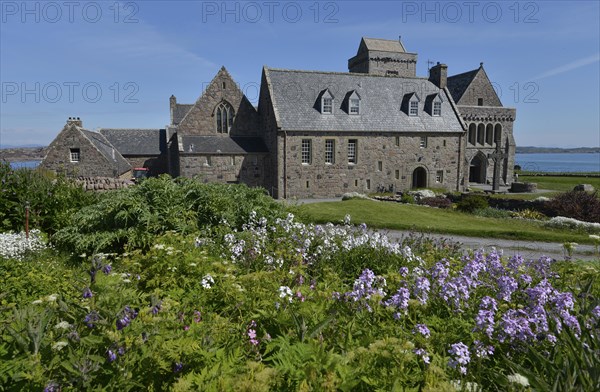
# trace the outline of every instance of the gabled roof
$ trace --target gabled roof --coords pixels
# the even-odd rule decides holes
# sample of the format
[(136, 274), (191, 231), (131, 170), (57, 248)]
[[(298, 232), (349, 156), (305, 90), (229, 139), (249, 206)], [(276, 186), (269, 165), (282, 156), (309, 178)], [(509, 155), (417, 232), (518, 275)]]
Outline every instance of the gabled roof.
[(447, 78), (447, 86), (455, 102), (459, 102), (460, 99), (466, 91), (470, 85), (481, 68), (479, 68), (474, 70), (452, 76)]
[(363, 37), (361, 43), (361, 47), (363, 42), (366, 49), (372, 51), (381, 51), (401, 53), (407, 52), (406, 51), (402, 43), (398, 40), (376, 39)]
[(122, 155), (136, 155), (140, 156), (159, 155), (166, 150), (166, 133), (164, 129), (105, 129), (98, 130)]
[(112, 162), (116, 162), (120, 172), (119, 175), (131, 169), (131, 167), (127, 160), (123, 157), (120, 153), (102, 134), (83, 129), (84, 128), (77, 127), (81, 133), (85, 136), (104, 157), (107, 161)]
[[(418, 116), (409, 116), (400, 109), (405, 94), (416, 93), (423, 96), (439, 92), (439, 88), (425, 78), (396, 77), (392, 78), (366, 74), (270, 69), (265, 67), (278, 127), (283, 130), (296, 131), (326, 131), (349, 132), (363, 131), (382, 132), (463, 132), (463, 126), (459, 118), (451, 106), (450, 100), (442, 101), (442, 116), (434, 117), (420, 111)], [(350, 91), (356, 90), (361, 98), (361, 116), (352, 116), (345, 112), (341, 102), (334, 101), (333, 115), (323, 115), (313, 107), (319, 93), (328, 87), (334, 95), (344, 96)]]
[(183, 153), (212, 154), (238, 154), (242, 155), (250, 153), (267, 153), (268, 149), (261, 137), (235, 137), (213, 136), (181, 136), (182, 142)]
[(193, 108), (194, 104), (176, 104), (173, 111), (173, 125), (178, 125), (181, 121), (189, 111)]

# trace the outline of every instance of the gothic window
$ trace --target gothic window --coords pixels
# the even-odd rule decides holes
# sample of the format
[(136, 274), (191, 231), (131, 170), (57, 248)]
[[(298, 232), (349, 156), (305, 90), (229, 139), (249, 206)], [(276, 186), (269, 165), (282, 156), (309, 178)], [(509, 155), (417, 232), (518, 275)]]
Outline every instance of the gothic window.
[(477, 132), (476, 128), (476, 124), (472, 123), (469, 125), (469, 129), (468, 140), (469, 144), (474, 145), (476, 144), (476, 132)]
[(501, 138), (502, 130), (502, 126), (501, 124), (497, 124), (495, 125), (494, 134), (494, 144), (498, 144), (497, 143)]
[(229, 133), (230, 130), (233, 123), (234, 113), (233, 108), (226, 102), (221, 102), (218, 106), (216, 110), (216, 129), (218, 133)]
[(485, 141), (485, 128), (484, 124), (480, 124), (478, 125), (477, 134), (477, 142), (479, 145), (483, 145)]
[(486, 144), (491, 146), (493, 143), (493, 126), (492, 124), (488, 124), (486, 127)]

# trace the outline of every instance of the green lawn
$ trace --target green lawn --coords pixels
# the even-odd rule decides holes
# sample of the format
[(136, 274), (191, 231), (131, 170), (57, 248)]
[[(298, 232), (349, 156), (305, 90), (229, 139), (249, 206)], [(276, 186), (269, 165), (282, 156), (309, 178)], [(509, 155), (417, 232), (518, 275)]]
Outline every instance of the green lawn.
[(315, 223), (338, 222), (342, 221), (347, 213), (351, 216), (354, 223), (364, 223), (373, 228), (403, 230), (414, 230), (426, 232), (443, 233), (488, 238), (497, 238), (554, 242), (563, 242), (568, 241), (580, 243), (592, 243), (586, 233), (580, 233), (567, 230), (550, 229), (543, 227), (538, 223), (512, 219), (497, 219), (480, 217), (455, 211), (438, 209), (406, 204), (355, 199), (342, 202), (328, 202), (309, 204), (298, 206), (300, 215), (305, 219)]
[(539, 189), (545, 189), (557, 191), (568, 191), (573, 189), (573, 187), (579, 184), (592, 184), (596, 189), (600, 189), (600, 177), (587, 177), (583, 176), (579, 177), (561, 176), (541, 176), (519, 175), (519, 181), (537, 183)]

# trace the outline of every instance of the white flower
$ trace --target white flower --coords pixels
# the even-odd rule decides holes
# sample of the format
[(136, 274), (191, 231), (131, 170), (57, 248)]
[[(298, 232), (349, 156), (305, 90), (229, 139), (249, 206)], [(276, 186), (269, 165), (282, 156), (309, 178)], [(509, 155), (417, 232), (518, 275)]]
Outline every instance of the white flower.
[(278, 290), (279, 292), (279, 297), (283, 299), (289, 298), (288, 299), (290, 303), (291, 303), (293, 299), (293, 294), (291, 290), (288, 286), (280, 286)]
[(40, 299), (32, 301), (32, 304), (39, 305), (37, 304), (42, 304), (43, 302), (43, 300)]
[(57, 294), (52, 294), (48, 296), (47, 295), (46, 300), (49, 302), (54, 302), (56, 301), (58, 297)]
[(509, 382), (518, 384), (526, 387), (529, 386), (529, 382), (527, 378), (524, 376), (518, 373), (515, 374), (511, 375), (508, 376), (508, 378)]
[(68, 345), (68, 342), (64, 341), (58, 341), (60, 342), (56, 342), (52, 347), (53, 350), (59, 351), (63, 348)]
[(210, 289), (214, 283), (214, 281), (213, 277), (209, 274), (206, 274), (202, 279), (201, 283), (202, 287), (206, 289)]
[(122, 279), (122, 282), (126, 283), (130, 283), (132, 281), (129, 279)]
[(189, 263), (189, 266), (194, 267), (198, 266), (197, 265), (196, 263)]
[(593, 235), (589, 235), (589, 238), (595, 241), (596, 241), (600, 242), (600, 237), (599, 235), (595, 235), (591, 234)]
[(66, 329), (70, 328), (71, 325), (66, 321), (61, 321), (53, 328), (58, 329)]

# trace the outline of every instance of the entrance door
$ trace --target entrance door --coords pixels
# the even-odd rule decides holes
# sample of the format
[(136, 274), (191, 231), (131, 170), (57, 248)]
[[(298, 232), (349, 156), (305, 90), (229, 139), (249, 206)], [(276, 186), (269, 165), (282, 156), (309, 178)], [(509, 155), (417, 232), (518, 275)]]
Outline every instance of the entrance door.
[(413, 189), (420, 188), (426, 188), (427, 186), (427, 174), (426, 170), (422, 167), (419, 167), (414, 170), (412, 177), (412, 187)]
[(486, 177), (486, 166), (485, 168), (486, 163), (482, 157), (478, 153), (472, 160), (470, 165), (469, 178), (469, 182), (478, 183), (485, 183)]

